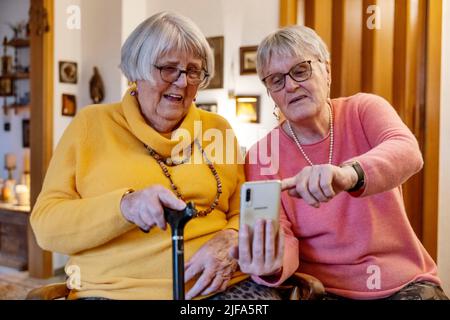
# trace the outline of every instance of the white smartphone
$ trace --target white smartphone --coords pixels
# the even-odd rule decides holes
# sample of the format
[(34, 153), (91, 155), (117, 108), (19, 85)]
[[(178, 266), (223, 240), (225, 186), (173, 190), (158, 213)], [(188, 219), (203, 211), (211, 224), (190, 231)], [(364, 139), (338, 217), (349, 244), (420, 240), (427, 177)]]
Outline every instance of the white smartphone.
[(241, 228), (245, 224), (249, 226), (251, 231), (252, 230), (257, 220), (260, 219), (273, 220), (275, 223), (275, 229), (278, 233), (279, 223), (280, 200), (281, 190), (281, 180), (267, 180), (265, 181), (257, 181), (244, 183), (241, 188), (240, 199), (240, 224)]

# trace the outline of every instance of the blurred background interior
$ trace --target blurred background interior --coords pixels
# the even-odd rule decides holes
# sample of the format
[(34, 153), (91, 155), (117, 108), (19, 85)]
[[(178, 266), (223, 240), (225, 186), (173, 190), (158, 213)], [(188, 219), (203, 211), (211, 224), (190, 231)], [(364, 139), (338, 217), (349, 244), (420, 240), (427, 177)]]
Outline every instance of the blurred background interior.
[(418, 139), (425, 161), (424, 169), (403, 186), (405, 201), (412, 226), (427, 250), (437, 262), (444, 289), (450, 293), (450, 196), (450, 147), (450, 0), (167, 0), (0, 0), (0, 36), (1, 42), (0, 107), (0, 279), (28, 279), (33, 287), (62, 272), (66, 256), (40, 250), (28, 225), (30, 210), (39, 192), (52, 152), (64, 130), (80, 108), (99, 100), (105, 103), (120, 101), (128, 85), (119, 68), (121, 45), (131, 31), (143, 20), (156, 12), (164, 10), (176, 11), (193, 19), (207, 36), (216, 56), (217, 74), (209, 88), (200, 91), (196, 101), (202, 109), (221, 114), (232, 124), (242, 148), (247, 149), (279, 123), (272, 114), (274, 106), (254, 70), (254, 59), (256, 47), (263, 37), (280, 26), (302, 24), (314, 28), (327, 44), (332, 55), (332, 97), (348, 96), (358, 92), (371, 92), (382, 96), (390, 102)]

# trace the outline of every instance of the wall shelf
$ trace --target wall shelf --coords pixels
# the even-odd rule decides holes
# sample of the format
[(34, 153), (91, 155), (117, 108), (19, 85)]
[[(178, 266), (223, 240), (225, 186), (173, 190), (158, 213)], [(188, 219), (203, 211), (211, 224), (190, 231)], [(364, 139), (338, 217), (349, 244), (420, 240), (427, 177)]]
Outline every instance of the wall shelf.
[(29, 39), (24, 39), (17, 38), (9, 40), (5, 43), (4, 44), (4, 45), (16, 48), (27, 47), (28, 47), (30, 43)]
[(16, 115), (22, 112), (28, 111), (30, 110), (30, 106), (29, 104), (25, 105), (17, 104), (8, 104), (10, 105), (6, 105), (2, 108), (4, 108), (4, 113), (6, 114), (8, 109), (13, 109)]
[(19, 73), (10, 74), (2, 75), (1, 74), (0, 79), (9, 79), (13, 80), (28, 79), (30, 78), (30, 74), (29, 73), (21, 72)]
[[(18, 54), (18, 50), (29, 48), (30, 43), (29, 39), (15, 38), (9, 40), (5, 37), (3, 41), (4, 50), (2, 59), (11, 60), (7, 54), (7, 47), (11, 47), (14, 48), (13, 62), (11, 61), (12, 65), (7, 64), (6, 68), (2, 65), (0, 80), (3, 89), (1, 90), (3, 101), (3, 111), (6, 116), (9, 110), (13, 109), (16, 115), (23, 111), (26, 111), (30, 109), (29, 98), (29, 84), (26, 84), (27, 88), (27, 92), (19, 91), (17, 87), (17, 81), (27, 80), (30, 78), (29, 67), (22, 67), (19, 61)], [(14, 97), (14, 103), (10, 103), (13, 101), (8, 101), (8, 97)], [(18, 95), (24, 93), (24, 97)]]

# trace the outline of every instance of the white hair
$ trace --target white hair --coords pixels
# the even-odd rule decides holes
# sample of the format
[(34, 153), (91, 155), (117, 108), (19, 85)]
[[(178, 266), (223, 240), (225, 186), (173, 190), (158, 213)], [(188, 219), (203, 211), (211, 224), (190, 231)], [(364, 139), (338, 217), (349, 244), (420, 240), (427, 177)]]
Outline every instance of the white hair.
[(179, 14), (170, 12), (160, 12), (147, 19), (138, 26), (129, 36), (122, 47), (121, 54), (121, 62), (120, 67), (128, 81), (147, 80), (152, 81), (151, 74), (151, 66), (156, 63), (159, 58), (173, 50), (185, 54), (191, 54), (198, 58), (202, 59), (203, 67), (209, 75), (201, 84), (200, 88), (206, 87), (211, 79), (214, 75), (214, 59), (212, 51), (205, 37), (198, 27), (189, 19)]
[(299, 57), (303, 57), (309, 55), (319, 59), (324, 62), (330, 62), (330, 55), (327, 46), (314, 30), (305, 26), (296, 25), (283, 28), (276, 31), (264, 38), (258, 48), (257, 55), (257, 71), (260, 78), (264, 78), (264, 72), (270, 62), (271, 57), (274, 55)]

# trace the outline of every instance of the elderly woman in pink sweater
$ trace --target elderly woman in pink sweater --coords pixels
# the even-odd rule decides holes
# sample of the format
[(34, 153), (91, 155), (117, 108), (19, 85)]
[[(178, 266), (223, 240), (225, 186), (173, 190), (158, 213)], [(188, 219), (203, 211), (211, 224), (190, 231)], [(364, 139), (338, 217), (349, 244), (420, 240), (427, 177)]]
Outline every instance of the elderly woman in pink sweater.
[[(251, 149), (247, 158), (246, 173), (249, 180), (281, 179), (283, 187), (281, 221), (284, 238), (284, 258), (278, 264), (269, 262), (274, 254), (265, 248), (276, 248), (276, 244), (263, 241), (259, 244), (240, 247), (241, 268), (252, 274), (256, 282), (272, 286), (280, 283), (296, 269), (319, 278), (325, 286), (327, 299), (447, 299), (440, 286), (436, 265), (416, 236), (408, 220), (402, 196), (401, 185), (422, 168), (423, 161), (416, 139), (388, 102), (379, 96), (368, 94), (360, 94), (331, 100), (329, 96), (331, 83), (330, 56), (325, 44), (313, 30), (303, 26), (292, 26), (280, 30), (266, 37), (259, 46), (257, 57), (257, 71), (269, 94), (286, 119)], [(268, 236), (270, 228), (259, 227), (254, 235), (260, 239), (275, 239)], [(271, 162), (261, 161), (261, 157), (255, 157), (259, 150), (269, 150)], [(253, 241), (245, 229), (240, 234), (242, 243)], [(264, 265), (270, 265), (270, 270), (264, 270)]]

